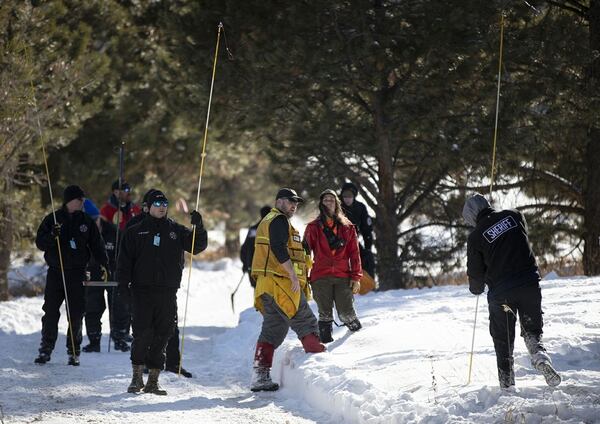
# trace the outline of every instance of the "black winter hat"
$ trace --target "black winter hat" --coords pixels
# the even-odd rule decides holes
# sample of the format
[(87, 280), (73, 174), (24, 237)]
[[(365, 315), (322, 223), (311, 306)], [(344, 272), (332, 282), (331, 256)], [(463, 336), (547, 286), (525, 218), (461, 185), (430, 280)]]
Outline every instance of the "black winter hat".
[(63, 205), (64, 205), (71, 201), (75, 199), (84, 198), (85, 194), (81, 187), (77, 185), (71, 185), (67, 187), (66, 187), (63, 194)]
[[(131, 189), (130, 185), (125, 181), (123, 180), (121, 184), (121, 188), (120, 189), (124, 191), (130, 191)], [(115, 180), (112, 184), (112, 190), (118, 190), (119, 188), (119, 180)]]
[(152, 193), (156, 191), (156, 189), (152, 188), (146, 192), (143, 197), (142, 202), (142, 206), (149, 206), (150, 204), (149, 199)]
[(162, 191), (158, 190), (154, 190), (153, 192), (148, 195), (148, 204), (147, 202), (148, 207), (151, 207), (154, 202), (158, 200), (159, 201), (168, 202), (167, 198)]
[(358, 194), (358, 188), (355, 184), (351, 182), (348, 182), (343, 184), (341, 190), (341, 194), (342, 194), (346, 191), (351, 191), (354, 195), (355, 198)]

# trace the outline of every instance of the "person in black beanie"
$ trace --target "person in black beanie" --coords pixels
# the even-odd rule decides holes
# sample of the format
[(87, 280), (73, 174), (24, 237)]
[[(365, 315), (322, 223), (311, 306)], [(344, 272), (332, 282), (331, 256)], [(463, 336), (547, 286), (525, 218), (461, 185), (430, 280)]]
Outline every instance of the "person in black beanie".
[[(192, 246), (193, 231), (167, 218), (168, 198), (159, 190), (155, 190), (148, 197), (149, 211), (142, 221), (126, 229), (120, 246), (117, 269), (117, 278), (120, 294), (125, 297), (131, 296), (133, 319), (133, 340), (131, 354), (133, 376), (127, 391), (133, 393), (141, 391), (161, 395), (168, 394), (158, 384), (159, 373), (164, 367), (166, 345), (174, 330), (177, 310), (177, 301), (176, 294), (180, 284), (184, 262), (184, 251), (196, 254), (207, 248), (207, 233), (203, 226), (201, 214), (194, 210), (191, 214), (191, 223), (196, 229), (196, 236), (194, 246)], [(149, 368), (148, 381), (144, 385), (143, 378), (144, 364)]]
[[(176, 311), (174, 319), (174, 331), (167, 344), (166, 351), (165, 371), (180, 374), (188, 379), (193, 377), (192, 373), (187, 370), (183, 367), (180, 368), (180, 362), (181, 356), (179, 346), (180, 333), (178, 327), (178, 315)], [(148, 214), (150, 202), (150, 197), (156, 189), (152, 188), (144, 195), (142, 202), (142, 207), (143, 213), (139, 215), (134, 216), (131, 220), (127, 222), (126, 229), (141, 222)], [(148, 372), (146, 368), (143, 372)]]
[[(66, 286), (70, 319), (69, 328), (67, 332), (67, 350), (69, 357), (68, 364), (78, 366), (79, 362), (80, 346), (82, 339), (82, 320), (85, 308), (84, 282), (86, 267), (90, 259), (90, 252), (103, 269), (102, 273), (107, 273), (108, 261), (103, 240), (95, 223), (82, 209), (85, 193), (78, 185), (70, 185), (64, 191), (62, 208), (45, 216), (37, 231), (36, 246), (44, 252), (44, 257), (48, 267), (44, 298), (42, 325), (42, 340), (35, 363), (44, 364), (50, 360), (58, 335), (58, 323), (60, 316), (60, 307), (65, 297), (65, 286)], [(57, 245), (57, 238), (60, 244), (60, 253)], [(74, 347), (72, 343), (71, 333), (74, 340)], [(64, 286), (62, 271), (64, 271)]]

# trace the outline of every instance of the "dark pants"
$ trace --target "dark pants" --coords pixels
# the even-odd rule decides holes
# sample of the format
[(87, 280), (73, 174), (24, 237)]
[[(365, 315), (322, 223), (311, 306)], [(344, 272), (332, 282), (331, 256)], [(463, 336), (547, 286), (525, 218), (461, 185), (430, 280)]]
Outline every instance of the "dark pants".
[(311, 333), (318, 334), (318, 329), (317, 320), (309, 306), (304, 295), (302, 293), (297, 313), (292, 318), (288, 318), (286, 314), (279, 308), (272, 296), (264, 294), (260, 297), (264, 308), (262, 329), (257, 342), (263, 342), (271, 344), (275, 348), (279, 347), (283, 342), (290, 327), (297, 335), (299, 340)]
[[(500, 297), (488, 299), (490, 318), (490, 333), (493, 339), (497, 360), (497, 364), (500, 380), (505, 376), (513, 374), (513, 354), (515, 335), (516, 314), (518, 314), (521, 326), (521, 335), (524, 339), (529, 352), (532, 356), (539, 352), (546, 352), (541, 340), (543, 323), (541, 303), (541, 290), (538, 284), (514, 288)], [(513, 312), (506, 311), (503, 305), (507, 305)]]
[(111, 337), (115, 340), (123, 339), (128, 332), (128, 327), (130, 319), (130, 314), (128, 305), (124, 303), (122, 297), (117, 295), (116, 288), (94, 287), (86, 287), (85, 294), (85, 320), (86, 332), (90, 342), (99, 340), (102, 334), (101, 325), (101, 318), (106, 308), (104, 293), (107, 292), (108, 296), (109, 320)]
[(166, 368), (178, 368), (180, 361), (180, 352), (179, 345), (180, 335), (179, 330), (177, 324), (177, 312), (175, 318), (174, 330), (172, 335), (169, 339), (166, 349)]
[(133, 331), (133, 342), (131, 348), (131, 360), (133, 365), (145, 365), (150, 369), (164, 369), (166, 347), (175, 327), (175, 317), (177, 312), (176, 295), (177, 289), (153, 288), (151, 289), (133, 289), (132, 295), (133, 319), (132, 323)]
[(311, 286), (313, 293), (313, 297), (318, 306), (319, 316), (319, 321), (328, 322), (333, 322), (333, 311), (334, 303), (340, 320), (344, 323), (349, 323), (357, 319), (356, 313), (353, 304), (354, 300), (349, 278), (325, 277), (312, 282)]
[(360, 243), (359, 248), (362, 269), (368, 273), (371, 277), (375, 278), (375, 261), (373, 253), (365, 248)]
[[(60, 308), (65, 298), (64, 290), (61, 271), (57, 269), (49, 268), (47, 272), (46, 286), (45, 286), (42, 323), (42, 339), (39, 352), (50, 354), (54, 349), (58, 334), (58, 324), (60, 316)], [(67, 340), (66, 344), (68, 353), (78, 355), (80, 354), (80, 346), (82, 338), (82, 320), (84, 313), (85, 300), (83, 282), (85, 279), (85, 269), (77, 270), (65, 270), (65, 277), (68, 301), (68, 309), (70, 316), (69, 328), (67, 332)], [(75, 349), (73, 350), (71, 342), (71, 333), (73, 336), (75, 344)]]

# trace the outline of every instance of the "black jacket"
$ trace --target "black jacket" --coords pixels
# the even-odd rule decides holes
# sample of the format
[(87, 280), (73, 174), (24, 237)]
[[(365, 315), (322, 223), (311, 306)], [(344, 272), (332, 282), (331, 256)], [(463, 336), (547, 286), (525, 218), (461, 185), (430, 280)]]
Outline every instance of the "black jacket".
[(360, 202), (355, 199), (350, 207), (343, 202), (342, 203), (342, 208), (344, 213), (355, 226), (358, 232), (362, 236), (365, 248), (369, 250), (371, 249), (373, 241), (372, 232), (373, 231), (372, 224), (372, 220), (368, 213), (366, 206), (361, 202)]
[[(104, 266), (108, 266), (108, 260), (103, 240), (95, 223), (88, 215), (81, 211), (76, 211), (70, 215), (64, 207), (56, 212), (57, 223), (61, 225), (60, 243), (64, 269), (70, 270), (79, 269), (85, 269), (92, 254), (97, 262)], [(60, 269), (60, 263), (56, 240), (52, 234), (54, 223), (53, 213), (49, 213), (43, 220), (38, 229), (36, 239), (36, 246), (43, 251), (46, 262), (50, 268)]]
[(260, 222), (250, 227), (249, 228), (246, 237), (241, 247), (240, 252), (240, 259), (242, 263), (242, 268), (243, 272), (249, 272), (251, 268), (255, 247), (256, 231)]
[(529, 243), (527, 225), (524, 216), (517, 210), (504, 210), (500, 211), (490, 208), (486, 208), (480, 212), (477, 218), (477, 225), (468, 237), (467, 254), (467, 273), (469, 278), (470, 290), (473, 294), (483, 293), (484, 285), (488, 285), (488, 297), (493, 298), (501, 295), (512, 288), (528, 285), (539, 285), (540, 277), (535, 258)]
[[(117, 280), (120, 284), (125, 286), (131, 283), (132, 288), (157, 287), (179, 288), (184, 264), (184, 250), (190, 253), (192, 241), (192, 231), (185, 227), (167, 218), (157, 219), (147, 214), (142, 221), (126, 229), (119, 250), (117, 269)], [(207, 245), (207, 231), (203, 228), (197, 228), (193, 253), (197, 254), (206, 249)]]

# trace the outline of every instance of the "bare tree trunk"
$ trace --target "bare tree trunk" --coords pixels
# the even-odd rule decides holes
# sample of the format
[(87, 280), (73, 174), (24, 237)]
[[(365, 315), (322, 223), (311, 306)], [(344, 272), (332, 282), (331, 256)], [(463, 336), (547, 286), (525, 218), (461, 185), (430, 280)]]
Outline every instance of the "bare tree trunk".
[[(585, 230), (584, 237), (585, 243), (583, 257), (584, 271), (586, 275), (600, 275), (600, 128), (597, 121), (590, 124), (589, 137), (586, 149), (586, 186), (584, 192), (585, 211), (584, 216), (584, 226)], [(600, 0), (591, 0), (589, 11), (590, 45), (592, 61), (590, 65), (588, 91), (592, 97), (592, 105), (597, 108), (600, 101), (600, 56)]]
[(378, 185), (380, 201), (376, 208), (377, 224), (375, 228), (378, 263), (377, 273), (379, 278), (379, 287), (383, 290), (404, 288), (406, 283), (403, 279), (402, 265), (398, 253), (398, 222), (396, 214), (396, 205), (394, 189), (394, 174), (392, 160), (393, 155), (390, 148), (389, 132), (386, 127), (381, 98), (376, 96), (374, 103), (375, 134), (377, 141), (378, 175)]
[(234, 258), (239, 256), (240, 246), (239, 236), (240, 228), (238, 225), (233, 224), (231, 219), (225, 221), (225, 256)]
[(12, 184), (8, 176), (4, 182), (4, 189), (0, 201), (0, 301), (4, 301), (9, 299), (8, 282), (8, 272), (10, 264), (10, 259), (12, 250), (13, 232), (12, 211), (10, 201), (12, 190)]

